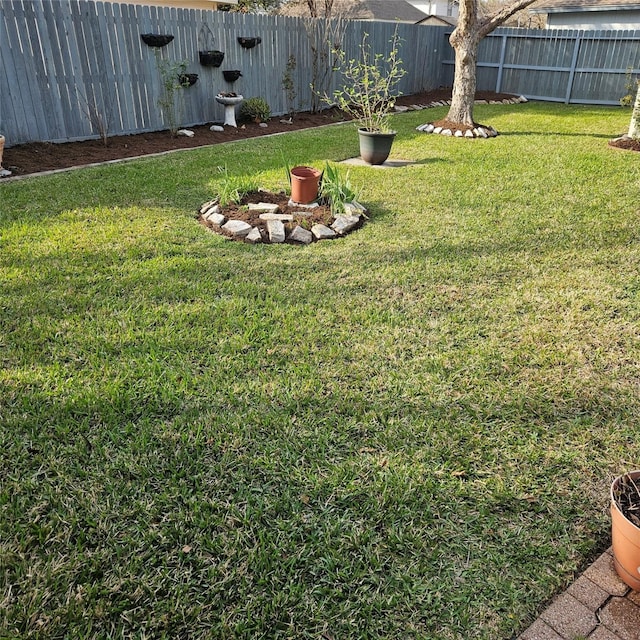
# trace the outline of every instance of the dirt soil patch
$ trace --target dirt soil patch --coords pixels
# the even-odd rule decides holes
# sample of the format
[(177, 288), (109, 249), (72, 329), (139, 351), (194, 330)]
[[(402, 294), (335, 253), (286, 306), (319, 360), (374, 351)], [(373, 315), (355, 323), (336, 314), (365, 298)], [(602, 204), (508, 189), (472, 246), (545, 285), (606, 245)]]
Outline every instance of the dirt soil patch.
[[(297, 114), (290, 125), (281, 122), (285, 117), (273, 117), (265, 128), (254, 122), (240, 122), (238, 128), (226, 127), (223, 132), (210, 131), (210, 124), (188, 127), (196, 133), (194, 137), (172, 137), (167, 130), (155, 132), (109, 137), (107, 146), (100, 140), (60, 143), (34, 142), (5, 148), (3, 166), (17, 176), (38, 172), (61, 169), (88, 164), (141, 156), (176, 149), (193, 148), (276, 133), (310, 128), (348, 120), (343, 112), (335, 108), (316, 113), (305, 112)], [(427, 104), (434, 101), (451, 99), (451, 89), (444, 88), (409, 96), (400, 96), (397, 105)], [(489, 100), (515, 97), (510, 94), (498, 94), (490, 92), (478, 92), (475, 98)]]
[[(193, 148), (282, 132), (300, 130), (348, 120), (348, 116), (337, 109), (329, 109), (318, 113), (303, 112), (296, 115), (290, 125), (281, 122), (285, 117), (273, 117), (265, 128), (254, 122), (242, 122), (237, 129), (227, 126), (223, 132), (210, 131), (210, 124), (188, 127), (196, 133), (194, 137), (172, 137), (167, 130), (129, 135), (110, 136), (106, 147), (101, 140), (60, 143), (34, 142), (9, 147), (4, 150), (3, 166), (16, 176), (126, 158), (142, 156), (177, 149)], [(451, 99), (451, 88), (441, 88), (436, 90), (397, 98), (397, 105), (427, 104), (434, 101)], [(511, 94), (506, 94), (481, 91), (476, 93), (476, 100), (499, 100), (515, 97)], [(640, 142), (635, 140), (612, 140), (609, 145), (640, 152)], [(425, 122), (429, 121), (428, 112), (425, 112)]]

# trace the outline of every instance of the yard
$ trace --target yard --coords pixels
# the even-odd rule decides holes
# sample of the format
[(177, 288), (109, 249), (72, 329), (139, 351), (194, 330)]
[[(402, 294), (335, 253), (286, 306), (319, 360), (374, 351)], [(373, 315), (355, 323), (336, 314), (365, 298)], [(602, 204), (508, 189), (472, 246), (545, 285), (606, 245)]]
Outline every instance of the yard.
[(391, 171), (355, 166), (350, 173), (372, 215), (366, 226), (343, 239), (303, 247), (241, 244), (224, 240), (195, 222), (196, 208), (213, 196), (224, 165), (232, 176), (251, 175), (273, 191), (287, 186), (283, 162), (317, 166), (357, 155), (356, 131), (350, 123), (0, 185), (0, 359), (0, 636), (10, 638), (140, 638), (509, 639), (526, 627), (550, 598), (609, 543), (608, 486), (614, 475), (640, 466), (640, 226), (638, 153), (609, 148), (606, 142), (628, 128), (627, 110), (531, 103), (477, 107), (476, 118), (496, 127), (503, 135), (483, 142), (416, 133), (415, 126), (444, 115), (445, 108), (394, 116), (399, 133), (392, 155), (418, 163)]

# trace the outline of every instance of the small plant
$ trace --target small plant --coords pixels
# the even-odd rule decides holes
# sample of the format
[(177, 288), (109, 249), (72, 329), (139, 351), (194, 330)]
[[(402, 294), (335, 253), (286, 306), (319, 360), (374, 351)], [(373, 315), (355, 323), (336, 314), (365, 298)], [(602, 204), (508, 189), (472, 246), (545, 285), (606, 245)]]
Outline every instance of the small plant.
[(257, 122), (263, 122), (269, 119), (271, 115), (271, 110), (269, 104), (262, 97), (252, 97), (243, 102), (240, 107), (240, 114), (241, 118), (253, 120)]
[(636, 78), (633, 75), (632, 69), (628, 67), (625, 77), (625, 95), (619, 100), (622, 107), (632, 107), (634, 103), (640, 83), (640, 77)]
[(323, 100), (329, 104), (336, 104), (358, 122), (361, 128), (374, 133), (390, 133), (389, 117), (397, 96), (392, 91), (406, 72), (402, 67), (402, 62), (398, 55), (399, 39), (396, 31), (390, 41), (391, 49), (386, 57), (381, 54), (373, 54), (370, 45), (367, 41), (368, 34), (364, 34), (360, 49), (360, 60), (351, 59), (347, 61), (342, 50), (335, 51), (338, 57), (338, 68), (344, 77), (344, 83), (341, 89), (335, 91), (332, 97), (323, 96)]
[(343, 212), (345, 203), (351, 202), (357, 199), (357, 194), (350, 182), (350, 177), (348, 169), (344, 175), (336, 168), (326, 162), (321, 185), (321, 196), (329, 202), (332, 214), (335, 215)]
[(100, 105), (94, 93), (91, 97), (78, 93), (78, 98), (81, 103), (81, 107), (84, 113), (91, 125), (98, 133), (105, 147), (108, 146), (108, 136), (109, 128), (113, 111), (113, 102), (111, 94), (105, 94)]
[(187, 61), (173, 62), (160, 57), (160, 53), (156, 53), (156, 60), (161, 79), (161, 94), (157, 102), (163, 113), (169, 127), (171, 135), (175, 136), (178, 131), (183, 109), (183, 97), (182, 92), (186, 85), (181, 82), (180, 78), (186, 75)]
[(228, 170), (226, 166), (216, 168), (222, 176), (215, 193), (216, 198), (221, 207), (231, 204), (239, 204), (243, 197), (249, 193), (258, 189), (258, 184), (249, 176), (230, 176)]
[(288, 59), (282, 81), (282, 85), (286, 95), (288, 114), (291, 120), (295, 114), (295, 102), (297, 95), (293, 78), (293, 72), (295, 71), (297, 64), (296, 58), (292, 53)]

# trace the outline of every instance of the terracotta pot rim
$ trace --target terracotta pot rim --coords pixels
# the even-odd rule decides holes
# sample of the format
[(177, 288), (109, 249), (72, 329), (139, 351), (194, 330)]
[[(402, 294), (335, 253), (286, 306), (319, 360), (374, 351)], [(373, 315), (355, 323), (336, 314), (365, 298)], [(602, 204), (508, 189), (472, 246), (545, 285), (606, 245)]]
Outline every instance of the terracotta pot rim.
[(635, 470), (623, 474), (615, 478), (611, 484), (610, 489), (610, 497), (611, 505), (620, 515), (627, 522), (633, 527), (640, 531), (640, 528), (636, 526), (633, 522), (629, 521), (620, 509), (615, 499), (614, 494), (614, 490), (618, 483), (624, 478), (628, 477), (633, 480), (640, 480), (640, 470)]

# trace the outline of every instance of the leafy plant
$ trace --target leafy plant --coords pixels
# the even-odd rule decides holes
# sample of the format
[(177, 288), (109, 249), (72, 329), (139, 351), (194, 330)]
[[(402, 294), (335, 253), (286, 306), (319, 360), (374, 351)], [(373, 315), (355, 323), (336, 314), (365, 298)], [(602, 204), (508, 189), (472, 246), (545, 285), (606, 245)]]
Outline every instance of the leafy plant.
[(321, 185), (321, 196), (329, 202), (333, 214), (341, 213), (344, 209), (344, 204), (356, 200), (358, 196), (350, 181), (350, 174), (348, 170), (344, 174), (335, 167), (326, 162)]
[(216, 168), (222, 177), (216, 189), (215, 196), (221, 206), (224, 206), (233, 203), (238, 204), (247, 193), (257, 190), (259, 185), (254, 179), (249, 176), (234, 176), (230, 175), (226, 166)]
[(619, 100), (622, 107), (633, 107), (638, 89), (640, 85), (640, 77), (634, 77), (633, 75), (632, 68), (628, 68), (625, 77), (625, 95)]
[(342, 88), (334, 91), (332, 98), (324, 94), (323, 100), (329, 104), (336, 104), (358, 122), (361, 128), (371, 132), (387, 133), (391, 131), (389, 120), (390, 111), (393, 107), (397, 96), (392, 91), (406, 72), (402, 67), (402, 62), (398, 55), (399, 39), (396, 31), (390, 41), (390, 51), (386, 58), (383, 54), (371, 52), (371, 45), (367, 42), (368, 34), (364, 34), (360, 48), (360, 60), (352, 59), (347, 61), (343, 50), (337, 51), (338, 66), (345, 80)]
[(158, 52), (156, 55), (156, 61), (161, 80), (161, 94), (157, 101), (166, 119), (171, 135), (176, 135), (182, 115), (183, 109), (183, 99), (182, 92), (186, 85), (179, 79), (186, 74), (188, 61), (172, 61), (162, 58)]
[(240, 114), (241, 118), (262, 122), (268, 120), (271, 115), (271, 110), (269, 105), (264, 98), (258, 97), (252, 97), (243, 102), (240, 107)]
[(295, 71), (297, 64), (296, 58), (292, 53), (288, 59), (282, 81), (282, 85), (286, 95), (288, 114), (291, 119), (295, 114), (295, 101), (297, 94), (293, 78), (293, 72)]

